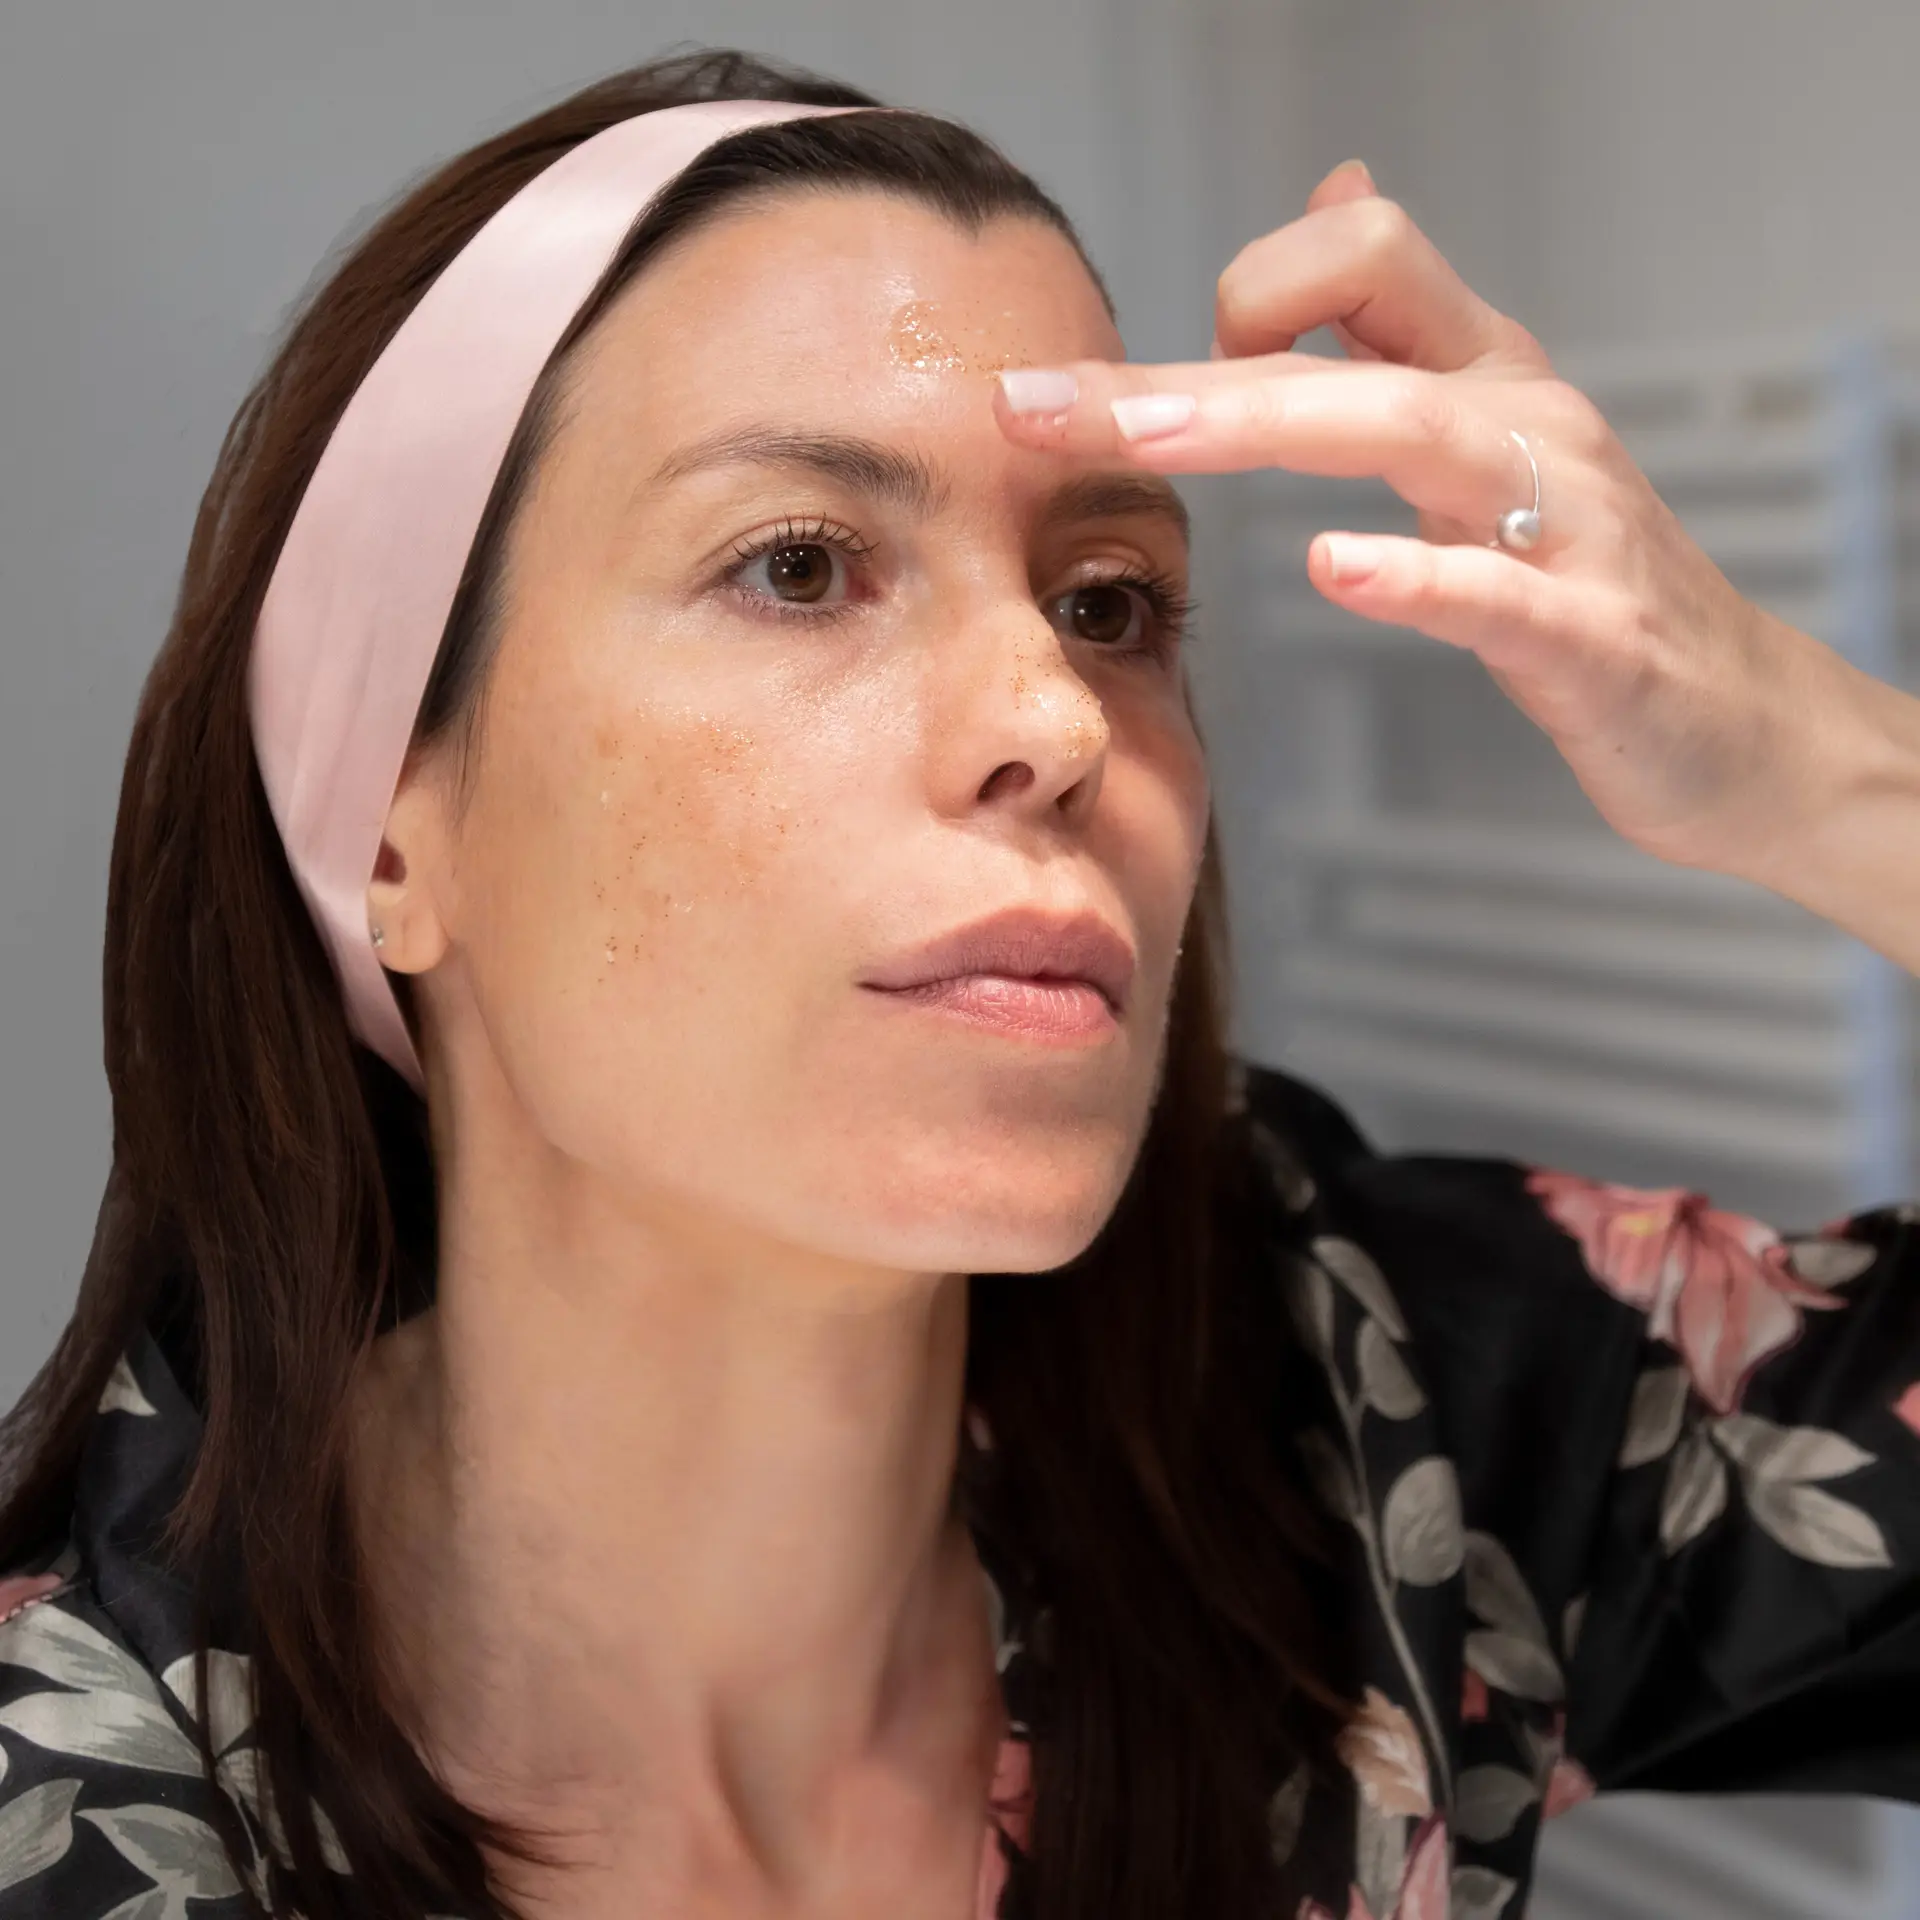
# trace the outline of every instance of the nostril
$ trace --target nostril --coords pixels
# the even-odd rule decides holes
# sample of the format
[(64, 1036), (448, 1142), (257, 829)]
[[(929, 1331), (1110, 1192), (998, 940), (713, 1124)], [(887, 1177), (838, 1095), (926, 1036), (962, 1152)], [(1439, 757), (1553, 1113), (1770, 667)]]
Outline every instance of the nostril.
[(1023, 792), (1033, 785), (1036, 777), (1031, 766), (1024, 762), (1006, 762), (996, 768), (983, 783), (979, 791), (980, 800), (984, 802)]

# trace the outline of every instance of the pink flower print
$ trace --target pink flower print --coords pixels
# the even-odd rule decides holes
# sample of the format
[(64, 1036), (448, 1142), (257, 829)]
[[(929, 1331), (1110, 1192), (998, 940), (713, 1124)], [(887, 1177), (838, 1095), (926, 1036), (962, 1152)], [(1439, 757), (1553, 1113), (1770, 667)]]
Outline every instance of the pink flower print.
[(1543, 1798), (1542, 1819), (1552, 1819), (1594, 1796), (1598, 1786), (1588, 1771), (1577, 1761), (1561, 1757), (1553, 1766)]
[(1466, 1668), (1463, 1677), (1461, 1719), (1464, 1724), (1480, 1723), (1488, 1720), (1490, 1712), (1489, 1690), (1485, 1681), (1476, 1671)]
[[(1391, 1910), (1375, 1916), (1358, 1886), (1351, 1886), (1346, 1920), (1448, 1920), (1450, 1900), (1450, 1861), (1447, 1830), (1437, 1817), (1426, 1820), (1415, 1835), (1397, 1901)], [(1310, 1899), (1302, 1902), (1295, 1920), (1342, 1920), (1323, 1905)]]
[(1891, 1412), (1919, 1436), (1920, 1434), (1920, 1381), (1916, 1381), (1905, 1390), (1893, 1404)]
[(1023, 1851), (1028, 1846), (1032, 1806), (1031, 1749), (1027, 1741), (1010, 1736), (1001, 1741), (988, 1797), (990, 1811), (976, 1887), (976, 1920), (995, 1920), (1007, 1875), (1007, 1863), (998, 1838), (1002, 1829)]
[(1736, 1410), (1755, 1368), (1799, 1337), (1802, 1309), (1830, 1310), (1845, 1304), (1828, 1291), (1800, 1279), (1793, 1271), (1785, 1245), (1773, 1229), (1748, 1217), (1712, 1208), (1705, 1196), (1680, 1189), (1642, 1190), (1536, 1169), (1526, 1183), (1553, 1220), (1579, 1242), (1588, 1268), (1607, 1292), (1647, 1313), (1650, 1334), (1677, 1350), (1700, 1397), (1722, 1416)]
[(18, 1575), (0, 1578), (0, 1624), (5, 1623), (28, 1606), (60, 1589), (65, 1583), (64, 1577), (54, 1572), (36, 1575)]
[(1389, 1815), (1424, 1817), (1433, 1811), (1425, 1751), (1410, 1716), (1377, 1688), (1368, 1687), (1360, 1712), (1342, 1729), (1335, 1744), (1338, 1757), (1356, 1779), (1369, 1804)]

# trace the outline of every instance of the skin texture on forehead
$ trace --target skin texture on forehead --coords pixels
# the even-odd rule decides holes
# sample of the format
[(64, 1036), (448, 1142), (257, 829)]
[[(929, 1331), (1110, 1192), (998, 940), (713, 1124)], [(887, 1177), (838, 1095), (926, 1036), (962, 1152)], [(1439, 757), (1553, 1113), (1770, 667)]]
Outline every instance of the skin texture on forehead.
[[(842, 1260), (936, 1271), (1051, 1266), (1079, 1251), (1112, 1206), (1146, 1123), (1171, 973), (1205, 831), (1206, 781), (1176, 665), (1110, 657), (1055, 630), (1049, 600), (1103, 573), (1184, 570), (1185, 553), (1166, 521), (1145, 515), (1047, 527), (1043, 511), (1072, 465), (1007, 443), (991, 415), (992, 374), (1004, 366), (1122, 355), (1119, 338), (1071, 245), (1044, 224), (1005, 219), (969, 236), (923, 206), (881, 194), (813, 194), (724, 216), (651, 264), (585, 343), (508, 548), (504, 615), (465, 817), (422, 840), (417, 867), (446, 946), (420, 984), (457, 1101), (483, 1101), (531, 1156), (687, 1217), (720, 1218)], [(1038, 1049), (878, 1008), (857, 977), (889, 954), (1004, 907), (1097, 911), (1138, 950), (1137, 994), (1119, 1036), (1094, 1053)], [(851, 613), (830, 622), (780, 618), (723, 583), (745, 545), (784, 527), (798, 539), (843, 532), (859, 546)], [(734, 461), (658, 481), (663, 459), (718, 432), (767, 428), (868, 443), (922, 478), (925, 499), (877, 498), (835, 476)]]

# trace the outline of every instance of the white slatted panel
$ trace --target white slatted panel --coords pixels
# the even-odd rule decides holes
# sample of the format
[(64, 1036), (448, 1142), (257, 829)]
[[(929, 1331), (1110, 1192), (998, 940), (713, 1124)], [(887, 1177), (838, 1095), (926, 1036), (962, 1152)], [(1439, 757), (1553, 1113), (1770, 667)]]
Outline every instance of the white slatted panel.
[[(1255, 481), (1241, 533), (1251, 701), (1260, 718), (1264, 837), (1242, 905), (1242, 1024), (1249, 1047), (1326, 1085), (1387, 1145), (1497, 1151), (1641, 1184), (1688, 1184), (1784, 1225), (1814, 1225), (1847, 1207), (1917, 1193), (1913, 983), (1831, 929), (1755, 888), (1653, 862), (1608, 832), (1540, 733), (1506, 704), (1471, 656), (1332, 610), (1304, 581), (1304, 546), (1324, 526), (1411, 529), (1411, 515), (1379, 490), (1276, 475)], [(1879, 674), (1913, 684), (1920, 641), (1920, 356), (1894, 342), (1788, 343), (1569, 364), (1689, 529), (1742, 590)], [(1681, 1801), (1631, 1795), (1578, 1810), (1549, 1831), (1535, 1920), (1914, 1920), (1913, 1818), (1858, 1801)]]

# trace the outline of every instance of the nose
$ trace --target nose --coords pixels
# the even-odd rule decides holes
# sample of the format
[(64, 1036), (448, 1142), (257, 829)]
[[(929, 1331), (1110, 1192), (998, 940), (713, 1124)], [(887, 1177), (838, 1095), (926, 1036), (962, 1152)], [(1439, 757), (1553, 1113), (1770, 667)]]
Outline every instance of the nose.
[(982, 609), (977, 620), (936, 652), (945, 655), (929, 717), (930, 775), (935, 809), (956, 818), (987, 811), (1058, 823), (1082, 823), (1097, 799), (1112, 737), (1103, 704), (1069, 661), (1059, 637), (1031, 601)]

